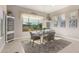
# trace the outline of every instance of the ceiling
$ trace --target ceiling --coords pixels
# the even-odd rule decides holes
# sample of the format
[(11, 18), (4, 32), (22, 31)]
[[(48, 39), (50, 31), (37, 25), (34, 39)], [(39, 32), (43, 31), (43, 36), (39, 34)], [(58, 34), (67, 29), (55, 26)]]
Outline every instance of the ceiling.
[(38, 11), (46, 13), (50, 13), (58, 10), (69, 6), (70, 5), (18, 5), (21, 7), (27, 8)]

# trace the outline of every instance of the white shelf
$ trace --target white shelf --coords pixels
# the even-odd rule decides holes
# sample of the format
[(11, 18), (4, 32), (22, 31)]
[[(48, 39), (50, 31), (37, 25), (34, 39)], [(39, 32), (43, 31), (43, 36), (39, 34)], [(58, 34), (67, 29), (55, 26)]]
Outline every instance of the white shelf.
[(7, 18), (11, 18), (15, 19), (15, 17), (11, 16), (7, 16)]
[(15, 39), (10, 39), (12, 40), (8, 40), (5, 42), (9, 42)]
[(14, 31), (8, 31), (7, 34), (15, 33), (14, 32)]

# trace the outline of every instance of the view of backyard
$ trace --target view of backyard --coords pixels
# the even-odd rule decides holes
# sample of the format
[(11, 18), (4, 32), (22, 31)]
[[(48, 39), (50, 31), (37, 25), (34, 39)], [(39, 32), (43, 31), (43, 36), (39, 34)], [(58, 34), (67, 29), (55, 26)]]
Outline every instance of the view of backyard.
[(37, 19), (36, 19), (26, 18), (28, 19), (23, 19), (23, 31), (28, 31), (41, 30), (42, 28), (42, 24), (41, 20)]

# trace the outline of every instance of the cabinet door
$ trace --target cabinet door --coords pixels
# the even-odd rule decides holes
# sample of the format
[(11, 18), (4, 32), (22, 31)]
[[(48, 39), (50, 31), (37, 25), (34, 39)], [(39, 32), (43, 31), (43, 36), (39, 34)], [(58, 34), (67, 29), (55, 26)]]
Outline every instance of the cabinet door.
[(7, 36), (7, 40), (15, 39), (14, 38), (14, 33), (9, 34)]
[(14, 31), (14, 19), (12, 18), (7, 18), (7, 31)]

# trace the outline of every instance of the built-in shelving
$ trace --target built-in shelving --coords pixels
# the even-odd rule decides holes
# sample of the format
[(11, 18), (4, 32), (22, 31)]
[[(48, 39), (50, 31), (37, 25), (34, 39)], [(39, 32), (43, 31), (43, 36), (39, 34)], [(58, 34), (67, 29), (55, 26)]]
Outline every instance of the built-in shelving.
[(11, 16), (7, 16), (6, 19), (6, 42), (8, 42), (14, 40), (14, 32), (15, 34), (14, 29), (14, 23), (15, 17)]

